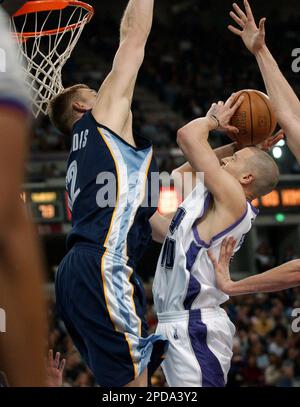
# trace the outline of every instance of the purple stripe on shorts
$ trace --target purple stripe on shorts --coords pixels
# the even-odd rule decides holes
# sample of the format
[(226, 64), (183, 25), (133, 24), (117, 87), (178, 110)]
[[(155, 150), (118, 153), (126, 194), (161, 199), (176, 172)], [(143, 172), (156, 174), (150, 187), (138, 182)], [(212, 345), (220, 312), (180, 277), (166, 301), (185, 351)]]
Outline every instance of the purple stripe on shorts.
[(207, 342), (207, 326), (202, 322), (201, 317), (201, 310), (193, 310), (195, 311), (190, 311), (189, 324), (188, 328), (190, 340), (192, 345), (192, 347), (202, 372), (202, 387), (225, 387), (225, 383), (224, 374), (221, 367), (219, 360), (217, 358), (209, 348)]

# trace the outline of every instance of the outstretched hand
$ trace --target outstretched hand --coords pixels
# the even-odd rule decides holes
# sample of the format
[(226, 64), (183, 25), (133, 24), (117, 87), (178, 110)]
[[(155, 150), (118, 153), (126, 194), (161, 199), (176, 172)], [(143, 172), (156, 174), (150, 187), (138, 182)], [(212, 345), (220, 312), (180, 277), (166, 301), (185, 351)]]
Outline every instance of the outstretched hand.
[(282, 140), (285, 138), (285, 133), (282, 129), (274, 135), (271, 136), (261, 144), (257, 145), (257, 147), (266, 152), (268, 152), (274, 147)]
[(230, 274), (230, 262), (234, 253), (235, 248), (237, 241), (233, 238), (226, 238), (222, 243), (219, 260), (214, 257), (211, 251), (208, 252), (209, 257), (214, 267), (216, 276), (216, 280), (218, 289), (222, 291), (226, 294), (230, 291), (230, 288), (233, 282), (232, 282)]
[(240, 37), (241, 37), (245, 45), (250, 52), (255, 55), (266, 45), (265, 40), (265, 26), (266, 18), (262, 18), (259, 23), (259, 26), (257, 26), (253, 13), (248, 0), (244, 0), (245, 13), (235, 2), (233, 5), (234, 11), (230, 11), (230, 15), (240, 28), (239, 29), (231, 25), (228, 27), (231, 32)]

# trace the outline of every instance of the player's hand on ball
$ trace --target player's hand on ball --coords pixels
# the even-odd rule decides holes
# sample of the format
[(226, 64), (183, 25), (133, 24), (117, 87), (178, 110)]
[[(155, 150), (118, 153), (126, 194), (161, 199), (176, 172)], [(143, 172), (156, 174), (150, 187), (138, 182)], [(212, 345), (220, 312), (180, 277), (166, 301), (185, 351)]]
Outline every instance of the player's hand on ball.
[(236, 35), (241, 37), (245, 44), (245, 45), (251, 53), (256, 54), (266, 45), (265, 40), (265, 26), (266, 18), (261, 18), (260, 22), (258, 27), (256, 23), (248, 0), (244, 0), (245, 12), (235, 3), (233, 5), (234, 11), (230, 11), (230, 15), (235, 22), (237, 23), (241, 30), (231, 25), (227, 28)]
[(230, 124), (232, 118), (243, 102), (244, 97), (242, 96), (236, 100), (236, 94), (232, 94), (230, 98), (228, 99), (226, 103), (219, 101), (218, 103), (214, 103), (211, 108), (207, 114), (207, 118), (211, 119), (212, 125), (212, 129), (217, 129), (221, 131), (235, 133), (235, 134), (240, 133), (238, 129)]
[(268, 152), (279, 143), (279, 141), (283, 140), (285, 138), (285, 134), (283, 130), (282, 129), (274, 135), (270, 137), (264, 142), (258, 145), (257, 146), (257, 147), (266, 152)]
[(216, 280), (218, 289), (222, 291), (226, 294), (230, 294), (230, 289), (233, 283), (230, 276), (230, 262), (234, 253), (234, 251), (237, 241), (233, 238), (226, 238), (222, 243), (219, 260), (217, 261), (210, 250), (208, 253), (209, 257), (213, 264), (215, 270), (216, 276)]

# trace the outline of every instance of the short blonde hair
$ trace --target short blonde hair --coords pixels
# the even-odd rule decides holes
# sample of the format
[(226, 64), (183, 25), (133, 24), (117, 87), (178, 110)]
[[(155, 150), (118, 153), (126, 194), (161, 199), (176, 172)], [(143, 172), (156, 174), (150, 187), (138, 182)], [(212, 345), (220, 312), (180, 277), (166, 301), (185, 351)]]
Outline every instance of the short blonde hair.
[(252, 186), (253, 194), (258, 198), (266, 195), (272, 192), (277, 186), (279, 182), (280, 172), (278, 167), (276, 163), (272, 157), (268, 154), (260, 149), (256, 147), (250, 147), (254, 154), (253, 156), (248, 159), (246, 163), (246, 167), (255, 177), (255, 181)]
[(74, 123), (75, 117), (74, 112), (72, 106), (73, 101), (77, 99), (78, 95), (78, 91), (82, 89), (90, 89), (87, 85), (82, 84), (78, 84), (71, 87), (67, 88), (62, 92), (51, 100), (49, 104), (48, 110), (48, 114), (51, 121), (54, 126), (61, 132), (66, 135), (70, 134)]

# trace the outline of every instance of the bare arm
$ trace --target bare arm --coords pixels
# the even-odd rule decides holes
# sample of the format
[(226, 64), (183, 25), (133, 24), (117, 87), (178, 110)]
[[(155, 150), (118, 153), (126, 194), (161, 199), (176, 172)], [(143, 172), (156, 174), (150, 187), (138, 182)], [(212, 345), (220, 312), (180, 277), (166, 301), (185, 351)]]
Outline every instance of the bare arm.
[(295, 93), (281, 72), (276, 62), (268, 49), (265, 46), (256, 56), (265, 84), (269, 96), (274, 110), (274, 112), (280, 125), (287, 135), (287, 144), (300, 164), (300, 102)]
[[(183, 199), (183, 200), (193, 191), (197, 184), (197, 173), (194, 169), (189, 162), (188, 162), (183, 165), (172, 172), (172, 177), (174, 181), (175, 188)], [(233, 143), (213, 150), (219, 162), (224, 158), (232, 156), (237, 150), (237, 143)]]
[(28, 122), (29, 99), (24, 82), (22, 71), (17, 59), (17, 49), (11, 37), (5, 16), (0, 6), (0, 48), (5, 49), (7, 68), (5, 72), (0, 73), (0, 220), (0, 307), (6, 311), (6, 333), (0, 335), (0, 354), (1, 368), (6, 372), (10, 386), (45, 386), (44, 347), (46, 336), (45, 306), (42, 293), (43, 266), (40, 256), (37, 237), (29, 220), (20, 196), (24, 175), (25, 162), (28, 144)]
[(160, 243), (164, 243), (165, 239), (167, 236), (171, 222), (175, 214), (173, 213), (168, 216), (163, 216), (157, 211), (154, 215), (150, 220), (150, 222), (152, 229), (152, 238), (155, 242)]
[(235, 3), (234, 8), (235, 12), (230, 12), (231, 16), (241, 29), (241, 30), (229, 25), (229, 28), (233, 33), (241, 37), (249, 51), (255, 55), (265, 83), (265, 85), (278, 121), (287, 136), (289, 147), (300, 163), (300, 101), (280, 70), (279, 66), (268, 49), (265, 42), (265, 26), (266, 18), (260, 20), (259, 27), (256, 23), (250, 6), (248, 1), (244, 0), (245, 14)]
[(17, 111), (1, 107), (0, 122), (0, 190), (1, 197), (0, 204), (0, 246), (1, 250), (0, 263), (0, 307), (5, 310), (7, 319), (6, 333), (0, 335), (0, 353), (1, 367), (6, 372), (10, 386), (45, 386), (44, 348), (46, 335), (45, 306), (42, 296), (42, 280), (43, 268), (36, 234), (25, 212), (25, 208), (20, 198), (20, 190), (23, 180), (25, 157), (27, 149), (27, 132), (28, 124), (24, 114)]
[(120, 45), (114, 60), (112, 70), (102, 85), (99, 91), (96, 103), (93, 109), (93, 114), (98, 122), (109, 127), (118, 134), (121, 134), (130, 113), (133, 94), (138, 73), (144, 59), (145, 49), (146, 43), (152, 27), (153, 16), (154, 0), (130, 0), (127, 7), (122, 21), (120, 33)]
[(210, 252), (209, 254), (210, 258), (213, 263), (215, 269), (218, 288), (226, 294), (230, 296), (235, 296), (259, 293), (267, 293), (280, 291), (296, 287), (300, 285), (300, 260), (292, 261), (262, 274), (253, 276), (236, 282), (232, 282), (230, 274), (230, 262), (233, 255), (236, 244), (235, 240), (231, 238), (223, 241), (219, 260), (218, 262)]

